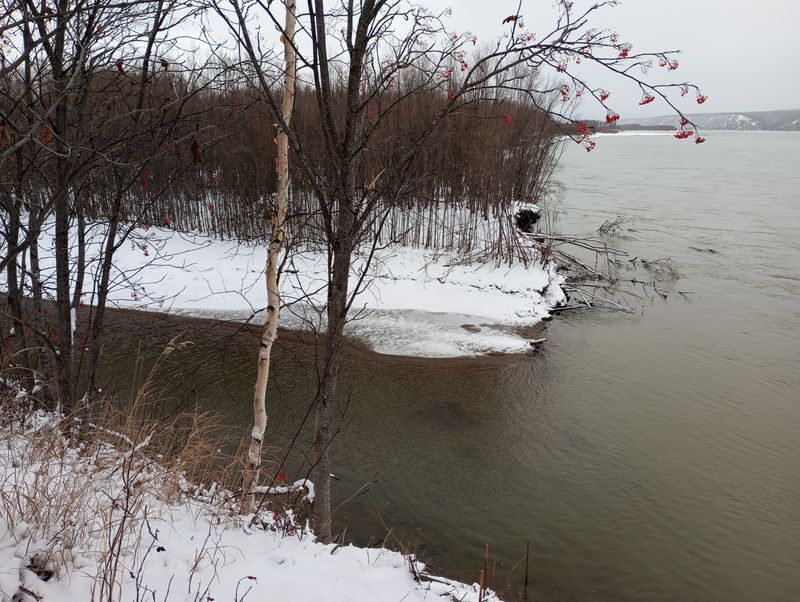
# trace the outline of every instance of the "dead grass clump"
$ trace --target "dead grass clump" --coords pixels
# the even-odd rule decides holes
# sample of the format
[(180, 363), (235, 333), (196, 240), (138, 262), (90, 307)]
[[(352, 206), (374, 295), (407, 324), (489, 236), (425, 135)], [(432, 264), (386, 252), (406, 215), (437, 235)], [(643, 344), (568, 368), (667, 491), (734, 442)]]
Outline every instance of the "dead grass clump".
[(0, 429), (3, 443), (0, 456), (0, 539), (15, 543), (20, 566), (19, 587), (25, 592), (28, 569), (41, 579), (66, 576), (72, 570), (96, 571), (91, 600), (119, 600), (122, 580), (137, 573), (136, 562), (146, 562), (146, 552), (156, 544), (159, 522), (169, 522), (170, 507), (196, 491), (213, 492), (203, 500), (203, 510), (232, 514), (226, 480), (233, 472), (224, 468), (231, 463), (218, 455), (215, 423), (209, 414), (177, 414), (168, 418), (153, 418), (157, 404), (144, 393), (126, 410), (120, 410), (108, 399), (69, 417), (41, 411), (19, 418), (24, 391), (3, 391), (0, 417), (15, 416), (13, 421), (5, 420)]
[(608, 236), (620, 236), (623, 231), (623, 226), (628, 218), (623, 215), (619, 215), (614, 219), (607, 219), (597, 230), (598, 233)]

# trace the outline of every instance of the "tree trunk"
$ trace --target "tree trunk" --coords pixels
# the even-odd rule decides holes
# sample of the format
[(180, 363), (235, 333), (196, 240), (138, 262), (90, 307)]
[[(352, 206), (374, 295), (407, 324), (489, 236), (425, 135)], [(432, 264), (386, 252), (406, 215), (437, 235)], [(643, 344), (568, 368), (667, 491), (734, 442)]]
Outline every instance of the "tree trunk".
[(60, 99), (55, 111), (53, 126), (55, 145), (55, 160), (56, 182), (53, 200), (55, 219), (56, 302), (56, 313), (58, 326), (57, 357), (59, 402), (66, 413), (72, 412), (74, 405), (72, 394), (72, 328), (70, 286), (69, 223), (70, 212), (69, 203), (70, 150), (67, 138), (67, 104), (62, 100), (66, 95), (69, 77), (64, 68), (65, 45), (68, 23), (67, 0), (59, 0), (53, 48), (50, 58), (53, 76), (55, 98)]
[(331, 357), (326, 358), (326, 362), (334, 362), (326, 367), (327, 373), (323, 374), (315, 404), (316, 412), (314, 447), (314, 455), (316, 462), (313, 473), (313, 481), (315, 485), (315, 495), (312, 518), (314, 530), (317, 540), (323, 543), (330, 543), (332, 535), (331, 493), (331, 470), (330, 447), (332, 439), (332, 428), (334, 413), (334, 400), (338, 367), (338, 358), (336, 353)]
[[(340, 365), (339, 356), (343, 342), (343, 333), (349, 306), (349, 274), (359, 226), (355, 224), (357, 151), (361, 132), (360, 84), (368, 20), (359, 19), (356, 40), (350, 53), (350, 68), (347, 87), (347, 117), (344, 129), (343, 152), (337, 156), (341, 188), (338, 196), (330, 206), (335, 208), (335, 233), (330, 243), (332, 258), (328, 284), (326, 346), (317, 394), (314, 445), (315, 466), (314, 471), (315, 497), (313, 515), (315, 533), (319, 541), (329, 544), (332, 535), (330, 449), (332, 441), (336, 403), (335, 398), (337, 377)], [(317, 91), (322, 106), (332, 112), (333, 98), (329, 90), (323, 87)], [(321, 62), (325, 48), (324, 34), (320, 33), (318, 43)], [(322, 62), (320, 71), (327, 75), (328, 63)], [(372, 12), (369, 3), (363, 7), (365, 12)]]
[[(281, 300), (279, 291), (278, 274), (279, 257), (285, 236), (284, 227), (287, 213), (289, 189), (289, 146), (287, 133), (281, 128), (276, 139), (277, 149), (276, 168), (278, 185), (275, 201), (275, 213), (272, 219), (271, 234), (266, 271), (266, 279), (268, 302), (266, 323), (261, 338), (258, 356), (258, 370), (254, 393), (254, 417), (255, 425), (251, 433), (250, 443), (244, 463), (242, 501), (240, 507), (241, 513), (250, 513), (252, 509), (252, 500), (249, 493), (259, 481), (263, 438), (268, 424), (265, 404), (272, 347), (276, 339)], [(293, 44), (296, 21), (295, 4), (292, 0), (286, 4), (285, 31), (283, 36), (286, 68), (282, 106), (282, 115), (287, 128), (291, 122), (295, 93), (296, 60)]]
[(102, 347), (102, 337), (107, 300), (109, 290), (110, 274), (113, 264), (113, 260), (117, 247), (116, 241), (119, 224), (123, 192), (118, 191), (113, 208), (106, 237), (103, 258), (101, 266), (100, 281), (96, 286), (97, 298), (95, 315), (91, 327), (91, 335), (89, 340), (90, 356), (88, 391), (90, 396), (100, 392), (97, 387), (97, 375)]
[[(28, 226), (30, 269), (31, 286), (33, 302), (33, 321), (35, 329), (43, 336), (48, 336), (48, 326), (44, 317), (43, 306), (43, 296), (38, 242), (40, 234), (40, 225), (39, 209), (32, 209), (29, 215)], [(48, 349), (44, 342), (38, 341), (36, 345), (38, 358), (35, 367), (39, 377), (43, 379), (46, 384), (44, 392), (39, 397), (40, 403), (49, 409), (53, 409), (52, 402), (55, 397), (51, 380), (54, 376), (50, 370), (51, 364), (48, 353)]]
[[(26, 381), (30, 375), (31, 361), (29, 361), (25, 333), (25, 326), (22, 307), (22, 293), (18, 276), (19, 267), (16, 260), (8, 264), (6, 269), (8, 294), (7, 295), (7, 302), (13, 330), (12, 339), (14, 343), (12, 351), (17, 357), (8, 358), (15, 364), (20, 365), (28, 372), (25, 376)], [(8, 235), (7, 246), (12, 247), (18, 245), (20, 226), (20, 218), (18, 206), (13, 208), (9, 215)]]
[(67, 199), (66, 188), (60, 185), (64, 182), (63, 176), (66, 166), (62, 165), (63, 160), (59, 157), (59, 188), (56, 192), (55, 213), (56, 305), (56, 309), (58, 328), (58, 338), (56, 346), (58, 354), (57, 362), (58, 366), (58, 389), (60, 402), (64, 411), (68, 414), (74, 407), (72, 396), (72, 331), (70, 285), (69, 244), (69, 211)]
[(86, 229), (85, 218), (82, 207), (78, 207), (76, 212), (77, 216), (78, 252), (77, 262), (75, 270), (76, 279), (71, 304), (72, 308), (77, 312), (80, 305), (85, 277), (86, 265)]
[(314, 456), (316, 463), (313, 473), (313, 481), (315, 485), (315, 497), (313, 511), (313, 521), (315, 533), (319, 541), (326, 543), (331, 542), (331, 472), (330, 449), (333, 433), (333, 421), (335, 413), (335, 396), (337, 377), (340, 365), (339, 355), (343, 342), (343, 332), (347, 316), (349, 275), (353, 249), (352, 241), (344, 243), (338, 242), (334, 245), (332, 263), (332, 272), (328, 287), (327, 329), (323, 362), (316, 401), (316, 415), (314, 445)]

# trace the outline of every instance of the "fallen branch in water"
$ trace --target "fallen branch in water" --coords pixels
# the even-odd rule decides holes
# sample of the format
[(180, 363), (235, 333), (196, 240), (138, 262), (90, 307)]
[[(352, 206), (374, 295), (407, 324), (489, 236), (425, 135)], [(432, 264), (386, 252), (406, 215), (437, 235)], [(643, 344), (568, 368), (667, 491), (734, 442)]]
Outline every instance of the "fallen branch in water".
[(592, 308), (592, 306), (590, 302), (588, 301), (580, 290), (581, 289), (575, 289), (575, 290), (581, 297), (588, 308)]
[(563, 312), (564, 311), (582, 309), (580, 310), (588, 309), (587, 307), (582, 305), (577, 305), (579, 306), (565, 306), (553, 308), (551, 311), (551, 313)]
[[(608, 280), (613, 278), (614, 260), (619, 257), (627, 257), (627, 252), (611, 247), (605, 242), (599, 239), (591, 237), (580, 237), (539, 233), (530, 233), (518, 232), (519, 236), (530, 242), (537, 250), (543, 264), (552, 259), (568, 269), (589, 275), (597, 279)], [(577, 253), (572, 252), (573, 247), (576, 251), (588, 251), (595, 255), (595, 267), (590, 265), (578, 258)], [(604, 260), (607, 266), (604, 270), (596, 267), (599, 260)]]
[[(588, 291), (582, 291), (575, 287), (565, 289), (566, 291), (573, 292), (583, 295), (587, 295), (591, 298), (608, 304), (618, 309), (627, 313), (634, 313), (633, 308), (622, 305), (607, 298)], [(589, 308), (593, 307), (586, 302)]]

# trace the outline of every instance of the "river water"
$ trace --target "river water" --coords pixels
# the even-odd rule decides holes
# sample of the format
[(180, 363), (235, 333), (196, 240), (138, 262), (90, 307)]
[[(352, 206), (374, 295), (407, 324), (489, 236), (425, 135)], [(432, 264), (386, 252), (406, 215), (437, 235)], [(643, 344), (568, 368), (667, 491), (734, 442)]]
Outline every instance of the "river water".
[[(496, 581), (512, 600), (520, 596), (526, 541), (530, 540), (530, 594), (544, 600), (800, 600), (800, 196), (800, 133), (753, 133), (710, 133), (701, 147), (666, 136), (603, 136), (591, 155), (572, 145), (565, 152), (559, 177), (564, 189), (551, 204), (560, 231), (591, 234), (605, 219), (628, 215), (626, 236), (611, 241), (634, 257), (671, 257), (680, 267), (681, 279), (658, 284), (664, 296), (633, 289), (634, 314), (603, 310), (565, 312), (548, 326), (543, 351), (522, 356), (453, 360), (418, 360), (349, 352), (339, 391), (348, 408), (335, 446), (337, 528), (360, 545), (389, 536), (391, 542), (415, 547), (439, 571), (476, 581), (484, 542), (498, 566)], [(153, 349), (178, 333), (196, 346), (163, 364), (165, 396), (180, 396), (224, 415), (229, 449), (250, 429), (250, 402), (257, 343), (254, 332), (229, 324), (138, 314), (116, 321), (120, 341), (107, 358), (119, 385), (136, 349)], [(311, 349), (287, 337), (279, 347), (270, 385), (272, 455), (278, 458), (305, 413), (312, 392)], [(301, 471), (302, 458), (296, 455), (291, 470)], [(369, 481), (367, 493), (347, 499)]]

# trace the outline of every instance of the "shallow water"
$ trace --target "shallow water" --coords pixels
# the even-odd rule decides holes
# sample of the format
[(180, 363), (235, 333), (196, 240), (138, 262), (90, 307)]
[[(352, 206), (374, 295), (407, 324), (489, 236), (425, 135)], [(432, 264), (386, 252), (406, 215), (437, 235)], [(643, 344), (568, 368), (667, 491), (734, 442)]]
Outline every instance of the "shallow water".
[[(627, 214), (630, 238), (612, 241), (635, 257), (672, 257), (681, 268), (681, 280), (660, 285), (667, 294), (634, 299), (636, 314), (600, 310), (566, 312), (548, 326), (543, 352), (523, 356), (461, 360), (414, 360), (350, 353), (340, 385), (341, 400), (350, 402), (334, 452), (337, 500), (346, 500), (365, 482), (376, 480), (367, 493), (346, 502), (336, 513), (337, 527), (359, 544), (387, 535), (419, 547), (439, 570), (476, 581), (485, 541), (514, 600), (525, 573), (519, 562), (530, 539), (531, 593), (540, 600), (794, 600), (800, 598), (800, 399), (800, 133), (710, 133), (706, 145), (696, 146), (663, 136), (602, 137), (593, 153), (567, 148), (560, 178), (565, 187), (554, 207), (561, 232), (591, 233), (606, 219)], [(143, 348), (156, 347), (178, 332), (196, 343), (194, 348), (165, 362), (173, 376), (166, 389), (226, 415), (232, 448), (249, 429), (256, 335), (237, 326), (134, 314), (116, 322), (120, 340), (107, 359), (116, 367), (132, 360), (134, 348), (123, 340), (134, 331)], [(286, 447), (311, 397), (310, 349), (286, 338), (279, 347), (270, 390), (271, 420), (268, 430), (277, 448)]]

